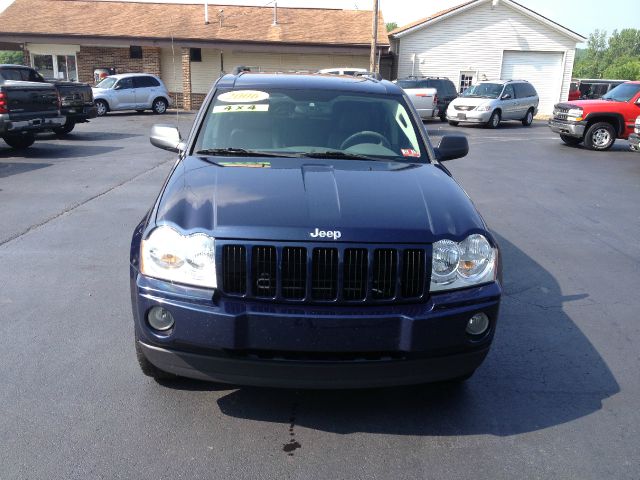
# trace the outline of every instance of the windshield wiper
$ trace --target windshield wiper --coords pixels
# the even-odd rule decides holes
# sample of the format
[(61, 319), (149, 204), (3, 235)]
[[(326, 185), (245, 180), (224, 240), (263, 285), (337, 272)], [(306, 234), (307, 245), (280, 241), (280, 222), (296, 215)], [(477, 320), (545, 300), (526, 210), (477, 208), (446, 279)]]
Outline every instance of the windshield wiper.
[(348, 159), (370, 161), (389, 161), (379, 158), (373, 157), (343, 152), (341, 151), (324, 151), (320, 152), (313, 152), (303, 153), (299, 155), (303, 157), (318, 158), (325, 158)]
[(293, 158), (299, 156), (284, 153), (268, 152), (256, 150), (249, 150), (241, 148), (233, 148), (215, 148), (199, 150), (195, 152), (196, 155), (229, 156), (261, 157), (286, 157)]

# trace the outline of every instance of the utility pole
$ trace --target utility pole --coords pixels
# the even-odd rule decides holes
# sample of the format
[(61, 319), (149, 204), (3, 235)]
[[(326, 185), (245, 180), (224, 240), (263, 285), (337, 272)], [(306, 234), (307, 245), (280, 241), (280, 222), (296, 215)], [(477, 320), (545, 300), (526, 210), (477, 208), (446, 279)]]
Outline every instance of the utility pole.
[(374, 0), (373, 14), (372, 37), (371, 43), (370, 62), (370, 72), (376, 72), (377, 70), (376, 56), (377, 44), (378, 22), (379, 0)]

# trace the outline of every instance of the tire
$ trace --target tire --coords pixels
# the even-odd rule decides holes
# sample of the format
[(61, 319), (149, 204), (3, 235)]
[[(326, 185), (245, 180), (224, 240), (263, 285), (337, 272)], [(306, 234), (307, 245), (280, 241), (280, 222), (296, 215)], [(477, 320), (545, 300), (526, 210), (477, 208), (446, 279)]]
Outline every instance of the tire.
[(486, 127), (491, 129), (495, 129), (499, 126), (501, 119), (501, 115), (499, 111), (495, 110), (492, 114), (488, 122), (487, 121)]
[(459, 124), (459, 122), (458, 121), (454, 121), (450, 120), (448, 121), (449, 125), (454, 126), (458, 126)]
[(34, 133), (19, 133), (17, 134), (7, 134), (2, 138), (9, 146), (17, 150), (21, 150), (25, 149), (29, 147), (34, 143), (36, 138)]
[(567, 145), (572, 146), (576, 146), (583, 141), (583, 138), (574, 137), (565, 135), (560, 135), (561, 140)]
[(529, 109), (526, 114), (524, 118), (522, 120), (522, 125), (526, 127), (532, 126), (531, 125), (533, 121), (533, 109)]
[(635, 152), (640, 152), (640, 149), (636, 146), (630, 144), (629, 147), (630, 151)]
[(587, 149), (598, 151), (605, 151), (612, 147), (615, 141), (617, 135), (614, 127), (610, 123), (604, 122), (596, 122), (587, 129), (584, 139), (584, 144)]
[(74, 129), (75, 125), (76, 125), (74, 121), (68, 120), (60, 127), (54, 128), (53, 131), (56, 135), (56, 136), (61, 137), (65, 136), (71, 132)]
[(102, 100), (96, 100), (95, 103), (97, 110), (97, 115), (98, 117), (105, 116), (109, 110), (109, 107), (106, 101)]
[(136, 338), (135, 343), (136, 356), (141, 370), (143, 374), (156, 380), (156, 381), (160, 381), (173, 380), (179, 378), (179, 377), (173, 374), (164, 371), (160, 369), (150, 362), (145, 356)]
[(152, 109), (155, 114), (162, 114), (166, 113), (168, 105), (167, 101), (163, 98), (158, 98), (154, 100), (152, 105)]

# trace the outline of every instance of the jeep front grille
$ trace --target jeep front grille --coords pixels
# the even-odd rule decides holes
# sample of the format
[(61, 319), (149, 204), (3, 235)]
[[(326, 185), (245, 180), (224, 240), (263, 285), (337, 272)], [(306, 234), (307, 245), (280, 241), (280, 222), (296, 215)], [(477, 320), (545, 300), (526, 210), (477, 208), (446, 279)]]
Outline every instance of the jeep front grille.
[(429, 283), (427, 276), (431, 266), (426, 263), (430, 256), (430, 249), (410, 247), (368, 246), (364, 248), (354, 248), (348, 245), (314, 245), (298, 246), (265, 244), (247, 245), (228, 243), (219, 241), (217, 250), (221, 290), (226, 296), (288, 302), (347, 303), (390, 303), (422, 300), (426, 294), (425, 288)]
[(556, 107), (554, 110), (553, 115), (554, 113), (554, 119), (563, 121), (567, 121), (568, 117), (568, 113), (570, 109), (565, 107)]

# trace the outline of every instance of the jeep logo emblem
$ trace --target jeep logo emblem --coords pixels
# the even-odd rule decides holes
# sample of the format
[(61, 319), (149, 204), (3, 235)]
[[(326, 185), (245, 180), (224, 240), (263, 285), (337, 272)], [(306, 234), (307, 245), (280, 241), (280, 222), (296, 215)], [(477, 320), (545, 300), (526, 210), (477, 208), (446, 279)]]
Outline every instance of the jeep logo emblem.
[(342, 235), (340, 231), (329, 231), (321, 230), (318, 228), (316, 228), (315, 231), (310, 233), (309, 235), (313, 238), (328, 238), (336, 240), (340, 238), (341, 238)]

